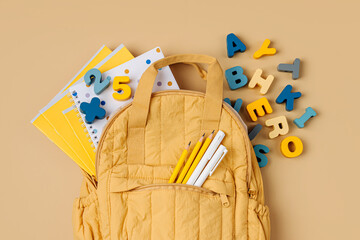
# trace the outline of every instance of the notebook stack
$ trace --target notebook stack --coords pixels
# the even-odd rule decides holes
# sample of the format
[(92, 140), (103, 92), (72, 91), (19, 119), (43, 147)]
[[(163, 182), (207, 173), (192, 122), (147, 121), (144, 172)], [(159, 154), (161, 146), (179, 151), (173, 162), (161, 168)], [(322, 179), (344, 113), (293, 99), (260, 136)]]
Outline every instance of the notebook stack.
[[(118, 110), (132, 101), (138, 83), (144, 71), (154, 62), (164, 57), (161, 49), (157, 47), (139, 56), (134, 57), (125, 46), (122, 44), (113, 51), (105, 46), (101, 47), (89, 61), (85, 65), (45, 107), (41, 109), (37, 115), (31, 122), (78, 165), (91, 176), (96, 179), (95, 162), (95, 154), (98, 142), (104, 127), (109, 120)], [(179, 89), (178, 85), (169, 67), (160, 68), (152, 92), (164, 90)]]

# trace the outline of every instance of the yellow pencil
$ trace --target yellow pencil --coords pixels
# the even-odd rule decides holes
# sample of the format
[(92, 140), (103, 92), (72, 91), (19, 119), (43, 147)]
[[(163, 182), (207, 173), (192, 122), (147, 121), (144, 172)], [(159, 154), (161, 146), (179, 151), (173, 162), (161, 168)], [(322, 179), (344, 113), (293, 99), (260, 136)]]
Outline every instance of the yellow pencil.
[(188, 152), (189, 149), (191, 144), (191, 140), (188, 145), (183, 151), (179, 160), (172, 174), (168, 183), (174, 183), (177, 176), (186, 159)]
[(206, 151), (211, 142), (213, 138), (214, 133), (215, 129), (206, 139), (200, 150), (192, 164), (190, 168), (182, 182), (184, 184), (186, 184), (190, 177), (194, 171), (196, 167)]
[(202, 135), (202, 136), (196, 144), (186, 163), (179, 176), (176, 182), (177, 183), (182, 183), (183, 180), (187, 172), (196, 156), (198, 152), (199, 151), (202, 144), (203, 140), (205, 134)]

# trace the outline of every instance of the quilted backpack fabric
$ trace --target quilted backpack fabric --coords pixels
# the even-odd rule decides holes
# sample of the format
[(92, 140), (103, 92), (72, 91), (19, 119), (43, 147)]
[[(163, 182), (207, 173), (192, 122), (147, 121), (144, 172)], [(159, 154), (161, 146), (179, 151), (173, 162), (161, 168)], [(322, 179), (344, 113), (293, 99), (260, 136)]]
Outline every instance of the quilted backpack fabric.
[[(115, 240), (119, 239), (144, 240), (184, 240), (207, 239), (270, 240), (270, 230), (269, 209), (264, 204), (264, 196), (262, 178), (256, 157), (246, 131), (237, 112), (223, 100), (223, 72), (216, 58), (203, 55), (186, 54), (167, 57), (152, 64), (144, 73), (139, 83), (133, 102), (120, 110), (110, 119), (104, 130), (98, 146), (96, 158), (97, 182), (85, 173), (80, 195), (74, 202), (73, 217), (74, 235), (75, 239), (94, 239)], [(196, 142), (205, 131), (207, 135), (214, 130), (222, 130), (226, 135), (222, 143), (228, 149), (228, 153), (213, 174), (205, 182), (201, 188), (184, 184), (167, 184), (172, 172), (183, 150), (189, 141)], [(206, 93), (181, 90), (152, 93), (152, 89), (159, 68), (176, 63), (193, 64), (207, 82)], [(209, 65), (206, 72), (199, 63)]]

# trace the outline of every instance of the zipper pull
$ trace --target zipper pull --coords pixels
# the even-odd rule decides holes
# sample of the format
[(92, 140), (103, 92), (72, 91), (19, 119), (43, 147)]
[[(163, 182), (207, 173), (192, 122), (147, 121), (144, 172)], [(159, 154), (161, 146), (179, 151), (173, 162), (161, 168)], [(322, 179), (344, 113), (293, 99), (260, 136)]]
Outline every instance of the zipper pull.
[(257, 191), (249, 189), (248, 192), (250, 200), (251, 199), (255, 199), (256, 201), (257, 197)]
[(223, 208), (224, 207), (229, 207), (230, 205), (227, 195), (223, 194), (220, 194), (220, 196)]

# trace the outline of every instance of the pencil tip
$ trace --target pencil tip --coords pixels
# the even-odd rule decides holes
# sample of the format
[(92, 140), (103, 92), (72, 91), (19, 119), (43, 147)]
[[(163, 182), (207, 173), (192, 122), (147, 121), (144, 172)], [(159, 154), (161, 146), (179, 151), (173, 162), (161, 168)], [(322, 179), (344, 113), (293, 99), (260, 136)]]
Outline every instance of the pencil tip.
[(191, 140), (188, 145), (189, 147), (191, 144)]
[(203, 138), (205, 136), (205, 132), (202, 136)]
[(214, 129), (212, 132), (212, 135), (215, 131)]

